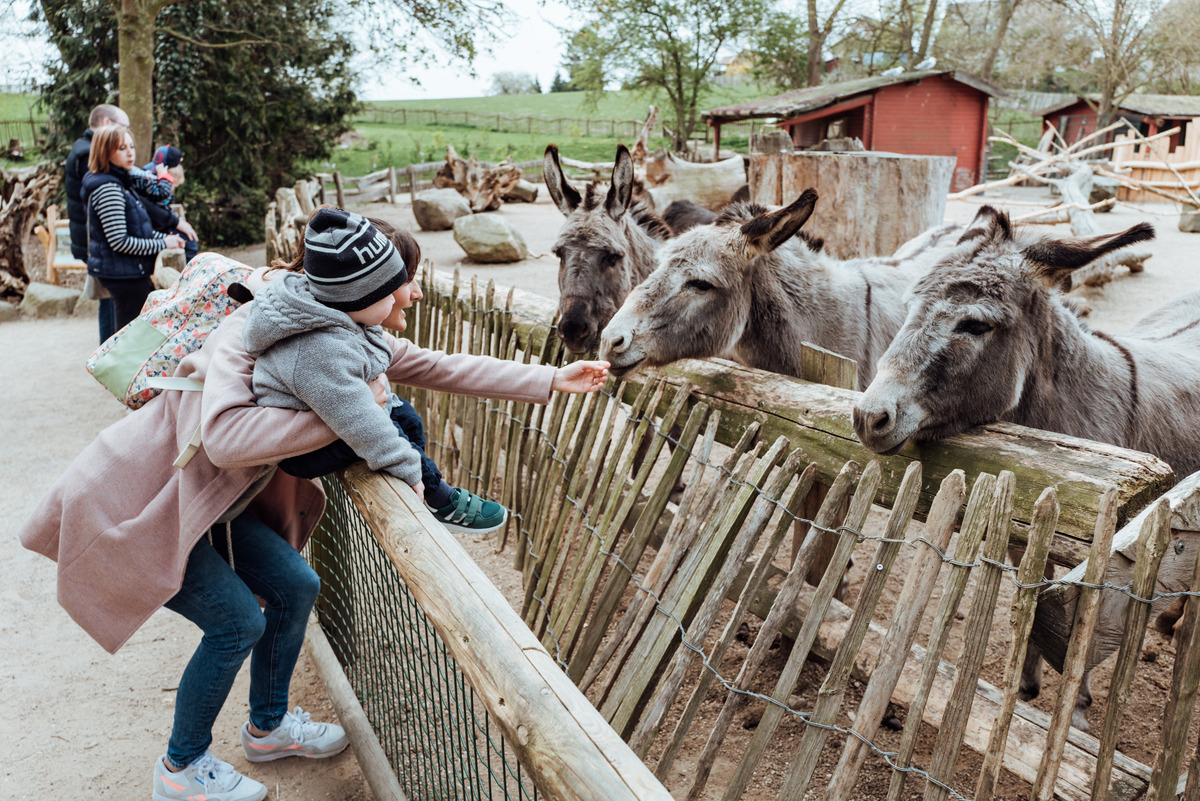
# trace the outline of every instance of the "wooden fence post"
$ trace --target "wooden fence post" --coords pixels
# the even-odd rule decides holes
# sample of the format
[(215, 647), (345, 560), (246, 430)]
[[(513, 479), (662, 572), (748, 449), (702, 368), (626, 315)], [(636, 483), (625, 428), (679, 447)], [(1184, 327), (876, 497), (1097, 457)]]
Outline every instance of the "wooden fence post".
[(336, 192), (337, 207), (339, 208), (345, 209), (345, 197), (342, 177), (340, 171), (335, 171), (333, 174)]
[(388, 166), (388, 202), (394, 205), (397, 201), (396, 192), (397, 187), (396, 180), (396, 175), (394, 166)]
[(409, 165), (406, 170), (409, 182), (411, 200), (415, 203), (416, 193), (416, 177), (413, 165)]

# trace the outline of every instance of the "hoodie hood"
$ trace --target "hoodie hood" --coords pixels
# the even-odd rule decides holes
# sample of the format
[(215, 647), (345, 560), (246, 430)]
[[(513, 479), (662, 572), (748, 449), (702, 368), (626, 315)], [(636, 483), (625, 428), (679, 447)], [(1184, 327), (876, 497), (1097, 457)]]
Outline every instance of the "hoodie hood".
[(346, 313), (330, 308), (315, 299), (305, 277), (299, 274), (288, 273), (269, 281), (255, 293), (254, 311), (248, 318), (243, 331), (244, 346), (249, 353), (256, 357), (280, 340), (324, 328), (345, 329), (351, 333), (357, 333), (359, 327)]

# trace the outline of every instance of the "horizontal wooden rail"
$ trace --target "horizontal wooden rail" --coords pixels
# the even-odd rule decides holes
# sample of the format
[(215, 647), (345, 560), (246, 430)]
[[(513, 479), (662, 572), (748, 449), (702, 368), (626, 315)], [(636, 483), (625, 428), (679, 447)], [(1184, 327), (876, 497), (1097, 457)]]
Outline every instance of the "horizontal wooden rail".
[(342, 481), (370, 529), (448, 649), (542, 795), (554, 801), (671, 801), (671, 796), (564, 673), (511, 606), (458, 543), (432, 515), (412, 489), (397, 479), (371, 472), (361, 463), (345, 471)]
[[(884, 468), (878, 503), (890, 508), (907, 466), (916, 459), (924, 464), (924, 480), (917, 513), (922, 519), (941, 481), (955, 468), (972, 475), (1012, 470), (1016, 476), (1014, 547), (1022, 545), (1037, 497), (1045, 487), (1055, 487), (1061, 510), (1051, 554), (1052, 561), (1072, 567), (1086, 558), (1103, 491), (1111, 484), (1118, 492), (1118, 525), (1123, 525), (1176, 482), (1170, 467), (1154, 456), (1109, 445), (1006, 423), (989, 424), (937, 442), (910, 443), (894, 456), (882, 457), (867, 450), (854, 436), (851, 413), (859, 394), (719, 360), (687, 360), (629, 377), (628, 396), (631, 400), (644, 382), (666, 377), (673, 385), (693, 384), (693, 402), (705, 402), (722, 413), (719, 442), (734, 444), (751, 423), (761, 423), (764, 442), (784, 435), (817, 465), (820, 479), (829, 484), (849, 459), (865, 464), (879, 458)], [(519, 349), (540, 353), (555, 313), (555, 304), (530, 293), (513, 291), (512, 311)], [(453, 291), (453, 278), (437, 274), (432, 282), (437, 291), (448, 295)]]

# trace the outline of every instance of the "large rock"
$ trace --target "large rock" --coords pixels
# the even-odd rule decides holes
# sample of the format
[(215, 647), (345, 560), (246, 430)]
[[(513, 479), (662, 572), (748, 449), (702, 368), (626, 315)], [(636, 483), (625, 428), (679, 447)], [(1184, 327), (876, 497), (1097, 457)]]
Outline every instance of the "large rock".
[(0, 323), (13, 321), (19, 319), (20, 313), (17, 306), (5, 301), (0, 301)]
[(520, 261), (528, 257), (528, 249), (522, 236), (508, 221), (496, 214), (484, 213), (459, 218), (454, 221), (454, 238), (472, 260), (485, 263), (504, 263)]
[(82, 293), (78, 290), (45, 283), (33, 282), (27, 287), (24, 299), (20, 305), (20, 310), (23, 314), (35, 317), (49, 317), (70, 315)]
[(1200, 209), (1194, 206), (1185, 206), (1179, 220), (1178, 229), (1183, 232), (1194, 233), (1200, 233)]
[(91, 299), (81, 294), (76, 303), (73, 310), (73, 315), (79, 317), (93, 317), (99, 314), (99, 299)]
[(473, 214), (465, 198), (452, 188), (426, 190), (416, 195), (413, 201), (412, 210), (421, 230), (447, 230), (453, 227), (456, 219)]

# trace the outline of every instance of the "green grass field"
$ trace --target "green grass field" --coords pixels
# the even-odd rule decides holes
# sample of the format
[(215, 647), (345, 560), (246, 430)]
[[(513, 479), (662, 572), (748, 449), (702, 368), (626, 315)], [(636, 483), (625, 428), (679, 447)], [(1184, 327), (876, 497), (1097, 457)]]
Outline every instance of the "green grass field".
[(0, 121), (21, 120), (28, 120), (31, 109), (36, 116), (40, 116), (42, 112), (38, 106), (38, 96), (31, 94), (14, 94), (0, 93)]

